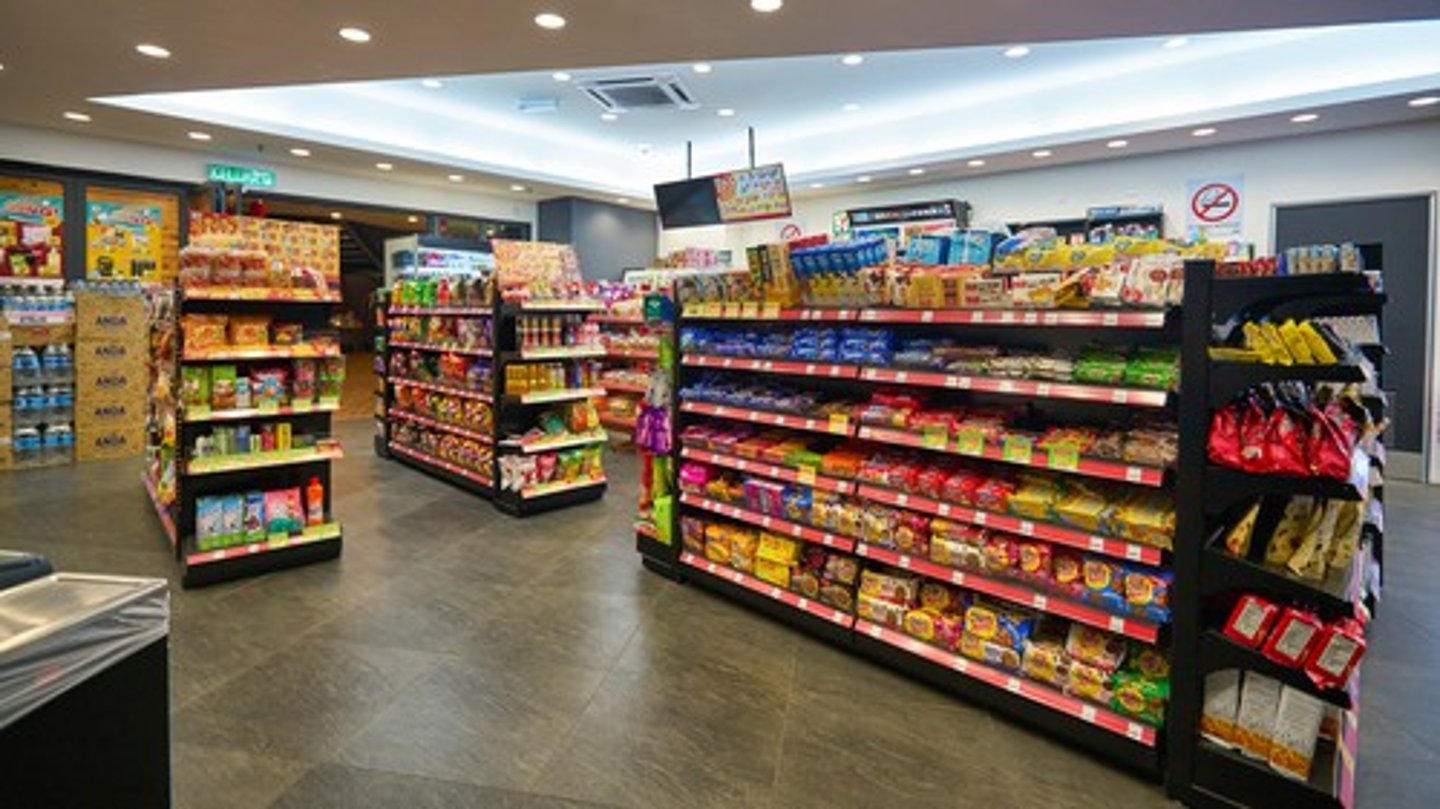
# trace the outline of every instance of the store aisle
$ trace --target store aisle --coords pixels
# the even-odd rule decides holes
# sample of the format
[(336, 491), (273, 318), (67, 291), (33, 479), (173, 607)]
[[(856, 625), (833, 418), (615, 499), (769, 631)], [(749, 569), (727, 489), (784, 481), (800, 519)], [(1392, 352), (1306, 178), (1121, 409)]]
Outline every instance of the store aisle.
[[(369, 452), (369, 423), (340, 425), (350, 456), (335, 466), (336, 510), (347, 532), (344, 558), (332, 563), (172, 596), (175, 803), (180, 807), (546, 807), (596, 804), (630, 806), (1092, 806), (1099, 794), (1113, 807), (1168, 806), (1160, 789), (1007, 722), (823, 645), (696, 589), (678, 587), (640, 569), (631, 545), (633, 455), (610, 461), (612, 492), (599, 504), (522, 521)], [(1422, 805), (1440, 789), (1440, 728), (1428, 684), (1440, 657), (1440, 563), (1420, 540), (1440, 525), (1440, 502), (1420, 487), (1391, 485), (1389, 588), (1365, 670), (1360, 806)], [(0, 476), (0, 510), (12, 516), (3, 544), (46, 554), (63, 570), (177, 577), (131, 461)]]

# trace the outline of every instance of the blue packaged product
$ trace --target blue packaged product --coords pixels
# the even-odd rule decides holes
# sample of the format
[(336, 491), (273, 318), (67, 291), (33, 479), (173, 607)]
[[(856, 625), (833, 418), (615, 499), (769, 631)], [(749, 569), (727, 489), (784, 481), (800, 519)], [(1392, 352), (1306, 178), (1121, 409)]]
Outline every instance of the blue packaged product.
[(244, 494), (243, 538), (247, 542), (254, 542), (263, 541), (266, 537), (265, 501), (263, 492), (254, 491)]
[(221, 497), (213, 496), (201, 496), (196, 499), (195, 537), (198, 549), (203, 551), (212, 549), (217, 546), (223, 535), (223, 506)]
[(923, 265), (937, 266), (949, 263), (948, 257), (952, 249), (949, 237), (938, 234), (920, 234), (911, 238), (906, 251), (906, 260), (911, 263)]
[(233, 494), (221, 497), (221, 535), (219, 539), (222, 545), (234, 544), (244, 540), (244, 526), (245, 500), (244, 494)]

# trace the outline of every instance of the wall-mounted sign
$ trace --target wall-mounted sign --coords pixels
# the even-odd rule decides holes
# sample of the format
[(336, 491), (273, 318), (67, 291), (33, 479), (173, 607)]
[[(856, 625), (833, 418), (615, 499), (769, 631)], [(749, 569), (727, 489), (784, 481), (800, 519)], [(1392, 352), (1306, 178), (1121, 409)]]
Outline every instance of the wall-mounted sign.
[(969, 203), (956, 200), (940, 200), (870, 208), (854, 209), (848, 211), (851, 227), (859, 228), (876, 225), (939, 220), (952, 220), (957, 228), (968, 228), (971, 211)]
[(274, 188), (276, 184), (276, 175), (274, 171), (268, 169), (215, 163), (207, 164), (207, 181), (227, 185), (237, 185), (250, 188), (260, 188), (267, 189)]
[(87, 205), (87, 276), (94, 278), (119, 278), (156, 280), (160, 271), (165, 246), (162, 231), (165, 217), (160, 207), (155, 205), (89, 201)]
[(1210, 179), (1192, 179), (1187, 184), (1187, 224), (1190, 233), (1214, 238), (1240, 236), (1243, 222), (1243, 177), (1237, 175)]

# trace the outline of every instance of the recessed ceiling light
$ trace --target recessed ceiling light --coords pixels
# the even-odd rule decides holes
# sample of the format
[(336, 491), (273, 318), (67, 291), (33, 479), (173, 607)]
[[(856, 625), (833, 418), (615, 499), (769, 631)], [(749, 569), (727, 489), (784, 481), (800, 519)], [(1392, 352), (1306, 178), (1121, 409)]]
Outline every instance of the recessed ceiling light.
[(71, 111), (67, 111), (63, 113), (63, 117), (71, 121), (86, 123), (92, 120), (90, 115), (83, 113)]
[(708, 74), (712, 72), (712, 66), (707, 63), (697, 63), (692, 66), (693, 73), (702, 74)]
[(297, 157), (307, 157), (311, 156), (311, 152), (308, 148), (291, 148), (289, 151), (290, 154)]
[(777, 11), (783, 6), (783, 0), (750, 0), (751, 8), (757, 12), (770, 13)]
[(733, 117), (735, 114), (735, 110), (730, 108), (722, 108), (717, 110), (717, 115), (720, 117)]
[(1188, 37), (1178, 36), (1167, 39), (1163, 43), (1163, 47), (1167, 49), (1175, 49), (1185, 47), (1190, 43)]
[(191, 131), (187, 133), (189, 138), (196, 141), (208, 141), (212, 140), (212, 136), (209, 133), (201, 131)]
[(1216, 134), (1217, 130), (1212, 127), (1201, 127), (1203, 128), (1198, 128), (1192, 131), (1192, 135), (1195, 137), (1208, 137)]
[(420, 221), (418, 216), (412, 215), (407, 217), (407, 221), (412, 224), (417, 223)]
[(137, 52), (148, 57), (159, 59), (165, 59), (171, 57), (171, 52), (167, 49), (158, 45), (147, 43), (141, 43), (136, 46)]
[(1304, 113), (1292, 116), (1290, 120), (1295, 123), (1309, 123), (1318, 120), (1318, 114), (1310, 113)]
[(614, 200), (620, 204), (628, 204), (631, 200), (627, 197), (618, 197)]
[(862, 175), (857, 178), (857, 182), (862, 183), (867, 183), (871, 182), (873, 178), (869, 175)]
[(464, 181), (464, 176), (459, 174), (451, 174), (447, 176), (449, 181), (458, 183)]
[(1006, 49), (1003, 53), (1004, 57), (1015, 59), (1026, 57), (1031, 52), (1029, 47), (1021, 45), (1017, 45)]
[(909, 169), (908, 174), (911, 176), (920, 176), (926, 174), (926, 169), (917, 167)]
[(1121, 149), (1128, 146), (1128, 140), (1122, 139), (1115, 139), (1106, 143), (1107, 148), (1114, 149)]
[(442, 81), (435, 79), (425, 79), (421, 81), (422, 86), (428, 89), (440, 89), (444, 86)]
[(356, 27), (345, 27), (338, 30), (338, 33), (341, 38), (353, 43), (366, 43), (372, 40), (371, 34), (366, 30)]
[(1440, 96), (1426, 96), (1413, 99), (1408, 102), (1408, 106), (1418, 108), (1440, 104)]
[(1039, 159), (1047, 158), (1053, 156), (1053, 151), (1046, 149), (1032, 151), (1032, 157)]
[(982, 159), (972, 159), (967, 162), (967, 166), (972, 167), (981, 167), (985, 165), (986, 161)]
[(513, 192), (521, 193), (527, 191), (527, 187), (521, 184), (511, 184), (509, 189)]
[(392, 163), (386, 162), (378, 162), (374, 165), (378, 170), (385, 171), (391, 171), (394, 167)]
[(534, 21), (538, 26), (548, 30), (558, 30), (564, 28), (566, 24), (566, 20), (562, 15), (546, 12), (535, 16)]
[(618, 119), (618, 115), (612, 113), (606, 112), (608, 113), (602, 113), (601, 117), (602, 121), (610, 122), (614, 122)]
[(825, 187), (825, 184), (821, 182), (814, 182), (808, 186), (812, 189), (820, 189)]
[(842, 108), (843, 111), (848, 113), (853, 112), (858, 112), (861, 108), (858, 103), (846, 103)]
[(857, 66), (862, 64), (865, 60), (863, 55), (859, 54), (847, 54), (840, 60), (843, 65), (848, 66)]
[(342, 212), (334, 211), (329, 214), (330, 218), (334, 220), (339, 220), (343, 218)]
[(558, 82), (567, 82), (571, 80), (572, 76), (570, 73), (562, 71), (558, 71), (552, 74), (553, 79)]

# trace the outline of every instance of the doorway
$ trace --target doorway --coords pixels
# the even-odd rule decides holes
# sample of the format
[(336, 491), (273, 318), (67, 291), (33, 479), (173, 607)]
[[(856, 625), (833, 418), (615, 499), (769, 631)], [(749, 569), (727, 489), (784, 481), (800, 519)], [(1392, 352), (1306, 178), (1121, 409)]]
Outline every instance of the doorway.
[(1379, 264), (1388, 298), (1381, 320), (1381, 333), (1390, 353), (1384, 357), (1381, 385), (1390, 398), (1392, 425), (1385, 438), (1389, 463), (1387, 474), (1395, 479), (1428, 480), (1431, 372), (1431, 312), (1433, 248), (1433, 194), (1358, 200), (1347, 200), (1274, 206), (1274, 248), (1277, 253), (1294, 246), (1348, 242), (1364, 245), (1378, 245)]

